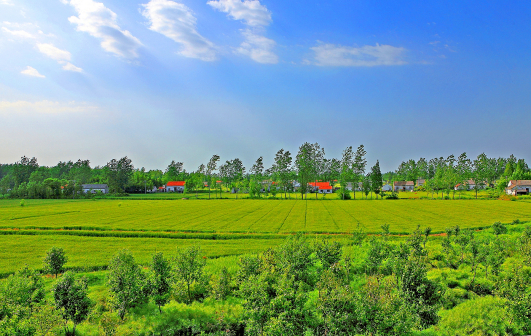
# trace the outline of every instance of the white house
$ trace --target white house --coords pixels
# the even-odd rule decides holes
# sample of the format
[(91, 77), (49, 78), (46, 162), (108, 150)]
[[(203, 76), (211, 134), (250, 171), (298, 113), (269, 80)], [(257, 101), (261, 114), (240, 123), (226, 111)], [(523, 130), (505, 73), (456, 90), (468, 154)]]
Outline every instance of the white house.
[(382, 186), (382, 191), (389, 192), (387, 191), (392, 191), (393, 188), (388, 184), (386, 184)]
[(393, 187), (394, 191), (413, 191), (415, 186), (413, 181), (396, 181), (393, 183)]
[[(350, 191), (352, 191), (353, 183), (351, 182), (347, 182), (346, 189)], [(361, 191), (362, 189), (362, 182), (358, 182), (358, 185), (356, 189), (354, 190), (357, 191)]]
[(509, 181), (508, 186), (506, 189), (506, 193), (509, 195), (515, 196), (520, 195), (529, 195), (531, 190), (531, 180), (513, 180)]
[[(468, 179), (470, 180), (465, 181), (463, 188), (466, 190), (472, 190), (476, 189), (476, 184), (473, 179)], [(457, 184), (454, 189), (457, 190), (459, 190), (462, 186), (461, 184)], [(485, 184), (479, 186), (478, 189), (485, 189), (486, 187), (486, 183), (483, 183)]]
[(109, 192), (107, 184), (82, 184), (82, 189), (84, 193), (95, 193), (98, 191), (100, 191), (102, 193), (106, 194)]
[(165, 189), (166, 192), (170, 192), (183, 193), (185, 188), (185, 181), (171, 181), (166, 184)]
[(333, 192), (333, 187), (328, 183), (330, 182), (312, 182), (308, 184), (313, 192), (323, 193), (324, 194), (328, 194)]

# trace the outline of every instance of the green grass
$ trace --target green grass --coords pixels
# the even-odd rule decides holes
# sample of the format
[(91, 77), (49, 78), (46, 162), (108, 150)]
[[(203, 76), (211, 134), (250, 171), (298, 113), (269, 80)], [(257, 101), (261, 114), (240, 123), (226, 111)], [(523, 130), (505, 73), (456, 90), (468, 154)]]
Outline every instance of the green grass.
[(457, 225), (464, 227), (479, 227), (488, 226), (497, 221), (508, 222), (518, 218), (523, 221), (531, 221), (531, 209), (528, 202), (514, 202), (491, 200), (382, 200), (345, 201), (331, 200), (326, 201), (264, 200), (198, 200), (190, 200), (167, 202), (162, 201), (140, 200), (121, 201), (117, 200), (27, 200), (27, 206), (21, 207), (18, 200), (0, 200), (0, 228), (29, 229), (33, 228), (48, 229), (72, 229), (138, 231), (245, 233), (286, 233), (299, 232), (332, 233), (349, 233), (359, 224), (369, 232), (379, 232), (381, 224), (390, 224), (392, 232), (410, 232), (418, 225), (431, 227), (435, 231), (442, 231), (446, 227)]
[(69, 258), (66, 266), (70, 268), (90, 270), (108, 265), (110, 258), (118, 251), (122, 249), (128, 249), (132, 252), (139, 263), (148, 264), (152, 255), (156, 252), (162, 252), (168, 255), (175, 254), (176, 249), (194, 245), (200, 245), (205, 257), (214, 258), (260, 252), (267, 248), (276, 246), (285, 240), (283, 238), (243, 240), (236, 239), (228, 240), (180, 239), (161, 239), (96, 237), (62, 236), (58, 235), (52, 236), (29, 236), (19, 235), (17, 236), (0, 236), (0, 274), (4, 275), (16, 271), (26, 264), (32, 268), (40, 269), (46, 252), (53, 246), (63, 247)]
[(487, 227), (498, 221), (509, 223), (516, 219), (526, 222), (531, 221), (531, 208), (526, 201), (513, 202), (490, 200), (376, 200), (339, 201), (332, 198), (325, 200), (236, 200), (232, 199), (214, 200), (185, 200), (165, 201), (132, 199), (124, 200), (27, 200), (24, 207), (20, 207), (20, 200), (0, 200), (0, 275), (11, 273), (26, 264), (40, 269), (45, 252), (52, 246), (63, 247), (69, 256), (68, 267), (94, 269), (106, 266), (111, 256), (120, 249), (127, 248), (140, 257), (139, 262), (146, 263), (156, 250), (171, 254), (177, 247), (199, 244), (207, 257), (233, 256), (261, 251), (279, 244), (287, 234), (298, 232), (334, 234), (334, 239), (342, 239), (343, 234), (352, 232), (359, 224), (369, 233), (379, 233), (381, 224), (389, 224), (392, 233), (402, 234), (412, 232), (418, 225), (432, 228), (434, 233), (441, 232), (447, 227), (458, 225), (462, 228), (474, 228)]

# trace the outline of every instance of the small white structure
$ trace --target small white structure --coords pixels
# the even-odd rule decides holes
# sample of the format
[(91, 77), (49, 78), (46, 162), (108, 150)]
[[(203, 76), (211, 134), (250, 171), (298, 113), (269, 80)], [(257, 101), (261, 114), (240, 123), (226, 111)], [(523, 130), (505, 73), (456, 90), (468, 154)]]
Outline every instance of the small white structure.
[[(350, 191), (354, 190), (353, 189), (352, 190), (353, 183), (351, 182), (347, 182), (346, 189)], [(356, 189), (355, 190), (356, 191), (362, 191), (363, 184), (361, 183), (363, 182), (358, 182), (358, 185)]]
[(165, 189), (166, 192), (170, 192), (183, 193), (185, 188), (185, 181), (171, 181), (166, 184)]
[(109, 192), (107, 184), (82, 184), (82, 189), (84, 193), (95, 193), (98, 191), (102, 193), (106, 194)]
[[(470, 179), (466, 181), (465, 181), (464, 185), (460, 184), (456, 185), (454, 189), (457, 190), (472, 190), (476, 189), (476, 184), (474, 180)], [(485, 189), (486, 187), (486, 183), (483, 183), (485, 184), (479, 186), (478, 189)]]
[(413, 181), (396, 181), (393, 183), (393, 187), (394, 191), (413, 191), (415, 186)]
[(382, 186), (382, 191), (389, 192), (387, 191), (392, 191), (393, 188), (388, 184), (386, 184)]
[(520, 195), (529, 195), (531, 191), (531, 180), (513, 180), (509, 181), (508, 186), (506, 189), (506, 193), (509, 195), (515, 196)]

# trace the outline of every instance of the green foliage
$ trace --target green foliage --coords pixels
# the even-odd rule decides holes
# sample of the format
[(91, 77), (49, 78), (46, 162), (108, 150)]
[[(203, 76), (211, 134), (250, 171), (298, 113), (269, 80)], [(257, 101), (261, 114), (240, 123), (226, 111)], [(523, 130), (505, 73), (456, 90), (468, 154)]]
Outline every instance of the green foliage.
[(44, 283), (37, 271), (30, 270), (27, 266), (11, 275), (4, 281), (0, 282), (0, 320), (10, 321), (16, 321), (28, 317), (33, 307), (37, 305), (43, 301), (45, 295), (44, 288)]
[(500, 222), (495, 222), (492, 226), (492, 230), (495, 235), (506, 234), (507, 232), (507, 227)]
[(206, 264), (206, 257), (202, 255), (202, 252), (199, 246), (192, 246), (182, 249), (178, 249), (173, 261), (174, 276), (177, 283), (177, 286), (186, 288), (187, 298), (187, 302), (190, 303), (195, 299), (192, 292), (192, 285), (195, 284), (199, 287), (204, 284), (206, 280), (203, 275), (203, 271)]
[(64, 265), (68, 261), (68, 257), (67, 257), (63, 248), (53, 246), (49, 251), (48, 251), (43, 261), (44, 263), (44, 269), (45, 271), (55, 275), (56, 279), (58, 274), (64, 272)]
[(490, 296), (486, 296), (470, 300), (460, 304), (453, 309), (442, 314), (441, 320), (435, 329), (441, 335), (447, 336), (484, 335), (520, 335), (521, 331), (511, 322), (512, 318), (508, 310), (505, 306), (506, 300)]
[(162, 252), (158, 252), (153, 255), (150, 267), (150, 271), (148, 281), (149, 285), (151, 288), (151, 295), (154, 301), (157, 305), (159, 307), (159, 311), (162, 312), (160, 308), (169, 301), (171, 292), (172, 275), (170, 262), (164, 256)]
[(108, 281), (107, 284), (112, 296), (112, 302), (120, 317), (123, 320), (128, 310), (146, 301), (147, 296), (143, 294), (149, 294), (149, 289), (145, 282), (145, 276), (139, 266), (134, 259), (133, 255), (128, 250), (120, 250), (111, 260), (109, 266), (109, 272), (107, 276)]
[(52, 289), (56, 308), (60, 310), (64, 320), (69, 320), (73, 322), (73, 326), (72, 335), (75, 335), (75, 330), (77, 325), (86, 319), (89, 313), (91, 302), (87, 295), (87, 283), (86, 279), (75, 279), (72, 272), (67, 272), (57, 282)]

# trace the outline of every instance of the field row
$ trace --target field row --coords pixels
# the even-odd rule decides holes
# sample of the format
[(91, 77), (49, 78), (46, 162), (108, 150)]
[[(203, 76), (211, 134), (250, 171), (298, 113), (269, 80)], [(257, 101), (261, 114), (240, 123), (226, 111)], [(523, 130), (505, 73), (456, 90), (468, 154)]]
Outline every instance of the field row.
[(2, 200), (0, 204), (0, 228), (43, 228), (52, 229), (73, 228), (132, 231), (208, 232), (229, 233), (282, 233), (301, 232), (328, 233), (345, 233), (352, 232), (358, 224), (368, 232), (379, 232), (381, 224), (389, 224), (392, 232), (409, 233), (419, 225), (423, 227), (430, 226), (435, 231), (442, 231), (448, 226), (475, 227), (488, 226), (497, 221), (507, 223), (517, 219), (524, 221), (531, 221), (531, 204), (527, 202), (457, 200), (453, 201), (433, 200), (380, 200), (359, 202), (347, 201), (243, 200), (212, 200), (208, 201), (196, 200), (163, 201), (137, 200), (128, 201), (110, 200), (60, 200), (52, 201), (28, 200), (26, 206), (21, 207), (18, 201)]

